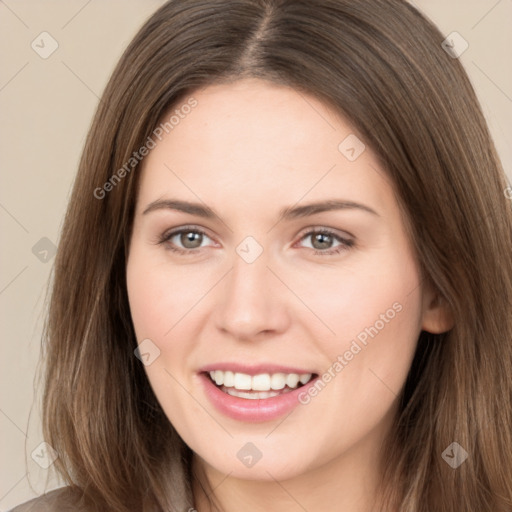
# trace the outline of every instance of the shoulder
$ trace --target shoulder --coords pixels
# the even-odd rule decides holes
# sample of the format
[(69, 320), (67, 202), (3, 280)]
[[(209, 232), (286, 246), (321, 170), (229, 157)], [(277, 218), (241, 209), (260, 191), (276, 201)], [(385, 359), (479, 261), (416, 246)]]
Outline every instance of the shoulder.
[(19, 505), (7, 512), (89, 512), (90, 509), (86, 508), (81, 502), (80, 495), (77, 491), (72, 490), (70, 486), (53, 490), (46, 493), (29, 501)]

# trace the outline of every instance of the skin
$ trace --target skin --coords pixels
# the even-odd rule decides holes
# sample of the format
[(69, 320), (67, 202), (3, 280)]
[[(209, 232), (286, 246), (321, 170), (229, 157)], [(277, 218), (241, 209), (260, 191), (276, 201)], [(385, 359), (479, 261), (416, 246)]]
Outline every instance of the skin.
[[(198, 104), (144, 159), (127, 266), (127, 285), (132, 316), (139, 343), (149, 337), (161, 353), (145, 370), (149, 381), (170, 422), (194, 452), (193, 469), (215, 489), (215, 497), (224, 511), (371, 511), (381, 467), (380, 448), (397, 408), (397, 396), (404, 384), (421, 329), (438, 334), (452, 328), (451, 314), (438, 304), (436, 293), (424, 284), (391, 184), (369, 147), (352, 163), (337, 148), (349, 134), (357, 134), (350, 124), (312, 96), (259, 80), (248, 79), (229, 84), (210, 86), (192, 94)], [(247, 423), (228, 418), (216, 410), (204, 395), (197, 373), (201, 366), (219, 361), (268, 362), (317, 370), (318, 375), (328, 370), (364, 328), (371, 326), (397, 302), (402, 308), (307, 405), (297, 406), (288, 417), (260, 423)], [(327, 211), (304, 218), (278, 221), (280, 209), (326, 199), (344, 199), (374, 208), (378, 215), (355, 209)], [(212, 220), (166, 208), (143, 213), (151, 202), (171, 198), (207, 204), (219, 215)], [(172, 229), (191, 225), (208, 233), (194, 244), (178, 234), (165, 244), (157, 244), (159, 237)], [(335, 236), (321, 245), (310, 229), (328, 228), (356, 244), (332, 255), (314, 253), (338, 248), (341, 243)], [(235, 250), (248, 235), (255, 238), (264, 251), (253, 263), (247, 263)], [(241, 463), (236, 452), (250, 441), (262, 452), (262, 458), (250, 468)], [(198, 512), (210, 509), (196, 481), (193, 488)], [(190, 255), (177, 254), (168, 249), (173, 243)]]

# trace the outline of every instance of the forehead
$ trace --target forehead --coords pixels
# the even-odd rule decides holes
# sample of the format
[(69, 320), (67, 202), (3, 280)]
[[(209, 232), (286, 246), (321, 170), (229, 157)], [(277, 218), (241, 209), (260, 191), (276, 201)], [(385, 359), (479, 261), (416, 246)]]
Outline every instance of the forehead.
[[(266, 153), (274, 155), (281, 153), (287, 158), (293, 158), (287, 151), (293, 149), (295, 155), (316, 149), (323, 150), (329, 145), (336, 146), (337, 132), (351, 130), (347, 123), (342, 122), (333, 112), (315, 98), (303, 94), (291, 88), (255, 79), (247, 79), (229, 84), (213, 85), (197, 91), (193, 95), (197, 102), (197, 106), (189, 117), (176, 128), (181, 137), (192, 142), (199, 135), (201, 139), (202, 149), (215, 152), (216, 148), (223, 149), (230, 144), (231, 154), (236, 154), (237, 147), (242, 152), (257, 150), (259, 144), (265, 144)], [(258, 159), (266, 156), (258, 151)]]
[[(250, 79), (229, 84), (215, 85), (198, 90), (190, 95), (197, 103), (195, 107), (180, 116), (179, 123), (161, 138), (143, 162), (140, 192), (141, 201), (151, 201), (168, 193), (174, 196), (181, 194), (189, 200), (207, 197), (217, 204), (225, 203), (227, 196), (233, 203), (238, 197), (259, 206), (276, 202), (276, 210), (282, 206), (295, 203), (307, 194), (307, 201), (323, 199), (326, 195), (364, 200), (372, 203), (376, 208), (384, 206), (385, 199), (393, 200), (388, 180), (368, 146), (356, 160), (349, 160), (340, 149), (347, 140), (353, 145), (360, 139), (349, 122), (317, 99), (290, 88), (258, 80)], [(177, 103), (163, 119), (180, 109)], [(186, 97), (181, 104), (188, 102)]]

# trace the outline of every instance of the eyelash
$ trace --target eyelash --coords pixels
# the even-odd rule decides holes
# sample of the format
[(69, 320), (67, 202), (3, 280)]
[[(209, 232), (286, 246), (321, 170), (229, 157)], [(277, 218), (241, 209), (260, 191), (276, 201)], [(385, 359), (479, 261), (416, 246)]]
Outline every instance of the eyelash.
[[(331, 235), (341, 243), (341, 245), (334, 249), (320, 251), (315, 249), (313, 250), (314, 254), (322, 256), (339, 254), (355, 246), (355, 241), (341, 237), (334, 232), (326, 228), (322, 229), (313, 229), (305, 233), (300, 239), (300, 241), (312, 235), (321, 234)], [(168, 243), (173, 237), (180, 234), (193, 232), (210, 238), (204, 231), (195, 227), (188, 227), (186, 226), (177, 230), (165, 233), (160, 237), (157, 243), (161, 245)], [(167, 247), (173, 252), (183, 255), (188, 256), (198, 252), (201, 248), (191, 249), (181, 249), (169, 243)]]

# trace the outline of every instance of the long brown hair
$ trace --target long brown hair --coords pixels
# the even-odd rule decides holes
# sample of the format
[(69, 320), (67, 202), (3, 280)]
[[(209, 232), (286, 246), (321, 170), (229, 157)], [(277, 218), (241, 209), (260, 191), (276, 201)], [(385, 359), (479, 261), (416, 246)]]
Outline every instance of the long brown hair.
[[(394, 185), (424, 274), (452, 310), (455, 326), (439, 336), (422, 331), (411, 370), (401, 395), (399, 414), (385, 449), (386, 469), (383, 475), (383, 494), (391, 509), (406, 512), (503, 512), (512, 510), (512, 206), (506, 195), (507, 181), (473, 89), (461, 63), (442, 49), (443, 34), (427, 19), (404, 0), (170, 0), (149, 18), (125, 51), (102, 96), (87, 139), (65, 219), (56, 259), (42, 354), (44, 362), (43, 430), (46, 440), (60, 455), (53, 466), (89, 505), (101, 510), (132, 511), (186, 510), (194, 506), (191, 488), (191, 453), (168, 420), (151, 389), (140, 361), (133, 354), (137, 345), (128, 305), (125, 272), (136, 197), (139, 165), (126, 166), (170, 108), (185, 100), (199, 87), (253, 76), (316, 96), (348, 119), (377, 154)], [(456, 470), (444, 461), (443, 452), (455, 441), (470, 455)], [(122, 179), (114, 182), (111, 177), (124, 167)]]

